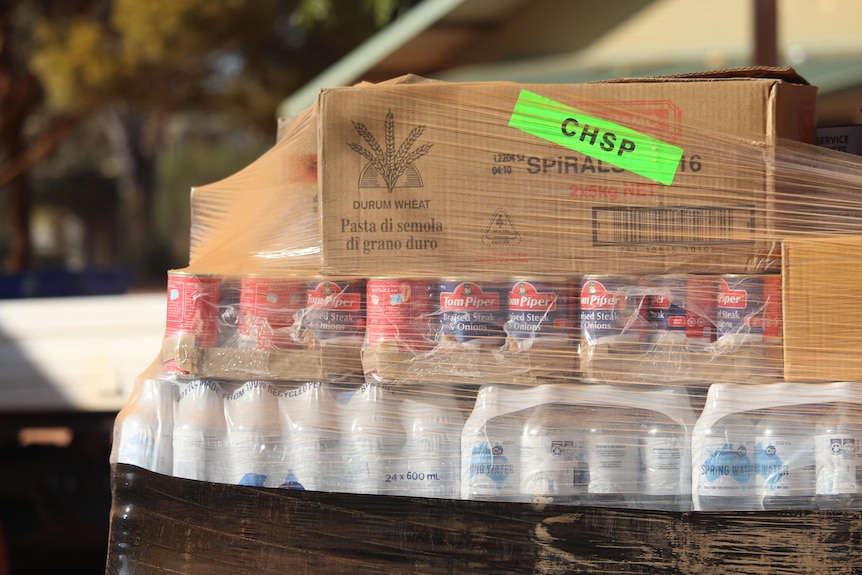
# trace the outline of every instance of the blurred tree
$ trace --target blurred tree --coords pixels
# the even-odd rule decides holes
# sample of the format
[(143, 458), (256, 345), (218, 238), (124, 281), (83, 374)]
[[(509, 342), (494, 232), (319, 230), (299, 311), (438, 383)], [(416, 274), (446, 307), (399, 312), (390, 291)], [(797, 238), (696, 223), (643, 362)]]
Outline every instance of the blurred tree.
[(49, 17), (49, 10), (37, 3), (17, 2), (13, 0), (0, 0), (0, 158), (4, 159), (0, 173), (0, 189), (6, 189), (9, 197), (6, 203), (11, 230), (4, 268), (8, 271), (17, 271), (29, 264), (30, 250), (29, 223), (31, 201), (28, 171), (37, 162), (51, 152), (77, 122), (77, 117), (62, 115), (37, 124), (29, 121), (38, 111), (44, 96), (39, 80), (27, 64), (27, 58), (33, 48), (28, 29), (37, 19)]
[(52, 152), (78, 123), (98, 116), (116, 161), (120, 194), (128, 216), (125, 227), (130, 253), (140, 255), (153, 228), (153, 199), (157, 163), (170, 119), (186, 113), (242, 127), (254, 126), (275, 133), (275, 111), (280, 100), (331, 64), (418, 0), (407, 0), (135, 0), (0, 0), (0, 156), (5, 160), (0, 170), (0, 190), (10, 193), (13, 233), (6, 259), (6, 270), (22, 269), (29, 263), (28, 229), (31, 196), (27, 176), (34, 164)]

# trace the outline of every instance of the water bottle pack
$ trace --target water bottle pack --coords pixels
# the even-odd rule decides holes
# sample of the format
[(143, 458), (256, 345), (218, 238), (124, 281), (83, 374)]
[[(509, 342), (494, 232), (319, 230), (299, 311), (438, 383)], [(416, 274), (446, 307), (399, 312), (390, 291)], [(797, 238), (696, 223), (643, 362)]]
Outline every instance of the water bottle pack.
[(765, 386), (718, 384), (710, 388), (704, 410), (695, 427), (692, 439), (692, 492), (694, 510), (745, 510), (858, 508), (862, 502), (862, 460), (857, 455), (857, 447), (862, 441), (862, 391), (859, 384), (838, 382), (827, 384), (782, 383)]
[[(167, 375), (138, 381), (135, 395), (118, 418), (112, 460), (137, 465), (157, 472), (187, 479), (275, 488), (307, 489), (337, 492), (514, 501), (542, 501), (571, 504), (598, 503), (617, 506), (683, 509), (688, 508), (688, 440), (694, 416), (684, 392), (628, 390), (592, 385), (568, 386), (550, 385), (518, 389), (511, 386), (484, 386), (473, 401), (462, 402), (452, 386), (430, 386), (407, 393), (368, 383), (354, 389), (317, 382), (298, 383), (178, 378)], [(473, 410), (466, 423), (463, 412)]]
[(493, 500), (683, 510), (690, 507), (690, 434), (696, 418), (685, 390), (583, 384), (579, 385), (547, 385), (520, 389), (504, 385), (488, 385), (479, 390), (474, 409), (464, 428), (461, 449), (461, 486), (463, 498)]
[(357, 387), (319, 382), (245, 381), (182, 378), (170, 373), (137, 381), (132, 398), (118, 415), (111, 460), (182, 478), (232, 484), (338, 492), (621, 507), (642, 509), (716, 511), (862, 507), (862, 462), (856, 455), (862, 436), (862, 384), (713, 384), (700, 412), (685, 388), (588, 384), (484, 385), (476, 392), (449, 385), (402, 388), (366, 383)]
[(188, 479), (251, 486), (357, 493), (456, 498), (460, 495), (458, 480), (460, 436), (464, 419), (451, 393), (430, 392), (406, 396), (369, 383), (353, 390), (318, 382), (231, 381), (210, 379), (184, 379), (171, 376), (139, 380), (133, 397), (117, 418), (112, 461), (134, 464), (152, 471)]

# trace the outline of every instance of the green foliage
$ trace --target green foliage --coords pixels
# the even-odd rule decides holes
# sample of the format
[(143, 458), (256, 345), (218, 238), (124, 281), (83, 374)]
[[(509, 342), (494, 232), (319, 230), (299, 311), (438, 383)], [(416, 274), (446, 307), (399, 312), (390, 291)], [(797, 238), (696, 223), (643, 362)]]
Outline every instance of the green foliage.
[(104, 9), (41, 18), (34, 27), (35, 48), (29, 63), (44, 85), (53, 109), (60, 112), (86, 111), (119, 99), (148, 110), (174, 111), (207, 109), (271, 128), (278, 102), (384, 25), (416, 0), (293, 0), (96, 0)]
[[(309, 29), (318, 24), (332, 23), (336, 21), (338, 13), (345, 9), (345, 2), (339, 2), (335, 0), (302, 0), (299, 7), (293, 15), (294, 24), (303, 28)], [(362, 4), (366, 13), (371, 15), (375, 26), (381, 27), (389, 22), (400, 11), (409, 7), (414, 2), (405, 2), (397, 0), (364, 0)], [(351, 5), (357, 6), (354, 0)]]
[(246, 3), (242, 1), (216, 2), (201, 0), (150, 0), (143, 2), (136, 0), (114, 0), (110, 23), (122, 39), (120, 57), (124, 64), (132, 69), (148, 64), (169, 64), (217, 44), (210, 44), (235, 16), (234, 12)]
[[(14, 40), (19, 60), (38, 78), (47, 104), (28, 118), (28, 128), (51, 125), (51, 119), (73, 119), (89, 126), (102, 126), (111, 137), (83, 144), (71, 141), (47, 163), (81, 172), (89, 170), (115, 178), (115, 193), (125, 205), (118, 208), (127, 253), (162, 252), (166, 245), (185, 257), (188, 247), (189, 188), (224, 178), (251, 162), (263, 151), (258, 143), (274, 139), (278, 103), (347, 53), (417, 0), (38, 0), (9, 0), (22, 23)], [(247, 131), (269, 135), (240, 151), (232, 147), (235, 134)], [(69, 192), (77, 188), (51, 165), (46, 171)], [(101, 110), (121, 110), (125, 123), (108, 125)], [(169, 134), (178, 121), (196, 124), (179, 136)], [(221, 143), (205, 145), (191, 135), (205, 134)], [(91, 194), (80, 194), (81, 206), (94, 201), (94, 186)], [(0, 247), (9, 242), (0, 229)]]
[(96, 57), (105, 47), (104, 31), (97, 23), (87, 20), (75, 19), (65, 29), (61, 30), (51, 26), (46, 22), (39, 22), (34, 31), (35, 39), (43, 49), (31, 57), (31, 66), (40, 78), (54, 108), (60, 111), (72, 110), (78, 107), (81, 93), (100, 89), (115, 70), (115, 64), (108, 59)]

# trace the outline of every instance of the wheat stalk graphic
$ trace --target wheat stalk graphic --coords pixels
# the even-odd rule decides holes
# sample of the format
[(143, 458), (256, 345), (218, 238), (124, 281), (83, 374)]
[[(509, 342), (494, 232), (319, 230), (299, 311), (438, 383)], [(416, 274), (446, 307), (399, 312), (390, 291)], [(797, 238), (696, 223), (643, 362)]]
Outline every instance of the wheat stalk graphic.
[(383, 179), (389, 193), (393, 191), (397, 181), (411, 164), (426, 154), (431, 148), (433, 144), (424, 144), (413, 150), (410, 150), (425, 130), (425, 126), (420, 125), (413, 128), (406, 138), (396, 150), (395, 143), (394, 117), (391, 110), (387, 113), (384, 125), (384, 139), (385, 151), (380, 145), (374, 136), (366, 126), (360, 122), (352, 121), (354, 128), (367, 144), (369, 148), (353, 143), (348, 144), (349, 147), (367, 159), (373, 167)]

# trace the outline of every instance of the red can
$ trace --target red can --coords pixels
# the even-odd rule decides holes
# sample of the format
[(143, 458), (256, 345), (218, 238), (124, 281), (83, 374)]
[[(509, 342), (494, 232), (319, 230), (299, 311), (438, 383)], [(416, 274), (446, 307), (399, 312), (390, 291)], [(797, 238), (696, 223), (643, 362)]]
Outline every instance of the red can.
[(367, 345), (371, 347), (388, 342), (396, 342), (399, 350), (404, 352), (421, 353), (427, 352), (433, 347), (436, 334), (436, 325), (435, 284), (429, 281), (402, 279), (368, 279), (366, 286), (366, 312), (367, 316), (366, 333)]
[(612, 275), (588, 275), (581, 278), (579, 296), (579, 308), (581, 337), (583, 345), (588, 349), (598, 345), (607, 345), (618, 353), (639, 354), (646, 350), (646, 345), (649, 335), (649, 319), (648, 315), (649, 291), (642, 278), (638, 276)]
[(339, 345), (360, 346), (365, 336), (365, 303), (366, 281), (357, 279), (335, 280), (325, 279), (306, 283), (306, 295), (304, 303), (303, 318), (305, 325), (319, 344), (324, 345), (334, 344)]
[(566, 279), (548, 280), (532, 280), (520, 279), (513, 282), (507, 294), (508, 321), (506, 325), (509, 335), (519, 348), (528, 348), (538, 341), (560, 345), (568, 345), (572, 343), (575, 294), (571, 281)]
[(252, 346), (260, 349), (283, 350), (296, 349), (300, 347), (299, 338), (294, 329), (296, 314), (304, 307), (307, 282), (292, 279), (272, 278), (244, 277), (241, 281), (239, 309), (238, 334), (240, 341), (252, 342)]
[(509, 288), (506, 282), (480, 281), (467, 281), (455, 279), (439, 282), (438, 299), (441, 335), (445, 338), (466, 347), (487, 349), (500, 348), (506, 341), (505, 325), (507, 318), (507, 296)]
[(194, 345), (199, 348), (214, 347), (218, 346), (219, 330), (218, 320), (219, 316), (218, 308), (219, 302), (220, 278), (212, 275), (201, 275), (170, 271), (168, 275), (167, 286), (167, 312), (165, 338), (182, 335), (190, 335), (194, 337)]
[(686, 283), (686, 331), (688, 341), (704, 344), (716, 342), (716, 331), (715, 322), (717, 283), (714, 277), (706, 276), (691, 276)]
[(717, 298), (717, 324), (719, 336), (732, 336), (742, 341), (762, 341), (781, 336), (781, 317), (780, 276), (776, 274), (752, 274), (750, 275), (725, 275), (720, 278), (720, 287)]
[(706, 275), (678, 275), (670, 274), (652, 278), (647, 281), (652, 292), (649, 303), (649, 314), (652, 326), (656, 331), (653, 338), (656, 343), (678, 338), (680, 343), (699, 346), (710, 344), (716, 341), (716, 327), (715, 320), (718, 285), (715, 277)]

